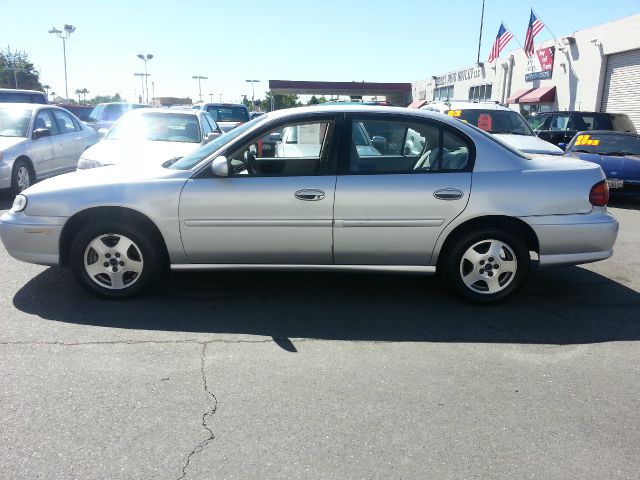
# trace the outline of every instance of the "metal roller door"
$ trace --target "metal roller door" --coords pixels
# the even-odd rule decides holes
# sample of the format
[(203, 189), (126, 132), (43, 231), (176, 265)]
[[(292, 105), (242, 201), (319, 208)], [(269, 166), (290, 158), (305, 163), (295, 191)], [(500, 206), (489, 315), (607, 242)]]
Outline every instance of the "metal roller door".
[(608, 58), (604, 84), (601, 111), (613, 113), (627, 113), (635, 125), (636, 129), (640, 132), (640, 89), (638, 83), (640, 76), (640, 49), (621, 53), (609, 55)]

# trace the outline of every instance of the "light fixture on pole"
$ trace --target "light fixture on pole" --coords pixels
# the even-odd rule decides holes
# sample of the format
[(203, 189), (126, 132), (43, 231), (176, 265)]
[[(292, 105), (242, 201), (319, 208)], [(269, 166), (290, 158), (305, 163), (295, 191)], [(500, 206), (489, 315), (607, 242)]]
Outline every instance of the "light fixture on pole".
[(134, 73), (134, 76), (138, 76), (141, 77), (141, 90), (142, 94), (140, 97), (141, 104), (144, 99), (145, 85), (145, 79), (151, 74), (143, 73)]
[(65, 24), (63, 28), (63, 31), (59, 30), (54, 27), (48, 32), (51, 34), (55, 34), (62, 39), (63, 43), (64, 75), (65, 73), (65, 99), (68, 99), (68, 84), (67, 77), (66, 54), (66, 40), (70, 38), (71, 33), (72, 33), (76, 30), (76, 26)]
[(254, 87), (255, 83), (259, 83), (261, 81), (257, 80), (245, 80), (245, 82), (250, 83), (251, 83), (252, 87), (252, 110), (255, 110), (255, 94)]
[(196, 75), (197, 76), (192, 76), (192, 79), (196, 79), (198, 80), (199, 92), (199, 100), (202, 102), (201, 82), (201, 80), (205, 80), (209, 77)]
[[(155, 57), (151, 54), (147, 54), (147, 55), (142, 54), (138, 54), (137, 57), (144, 61), (145, 69), (145, 74), (147, 78), (149, 75), (147, 71), (147, 61), (152, 59)], [(148, 81), (145, 82), (146, 88), (146, 99), (145, 103), (149, 104), (148, 91)]]

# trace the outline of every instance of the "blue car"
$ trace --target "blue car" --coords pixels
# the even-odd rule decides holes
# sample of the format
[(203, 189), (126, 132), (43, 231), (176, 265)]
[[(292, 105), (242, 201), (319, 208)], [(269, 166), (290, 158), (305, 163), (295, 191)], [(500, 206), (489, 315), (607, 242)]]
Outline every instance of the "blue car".
[(609, 131), (581, 131), (576, 134), (566, 148), (566, 156), (575, 157), (587, 161), (599, 164), (603, 170), (607, 178), (610, 194), (618, 196), (640, 196), (640, 135), (635, 134)]

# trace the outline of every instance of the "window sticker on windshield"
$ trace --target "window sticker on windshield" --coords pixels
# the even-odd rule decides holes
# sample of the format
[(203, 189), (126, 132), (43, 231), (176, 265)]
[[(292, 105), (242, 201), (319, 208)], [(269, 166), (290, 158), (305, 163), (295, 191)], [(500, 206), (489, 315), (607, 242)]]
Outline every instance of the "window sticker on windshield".
[(492, 120), (491, 115), (487, 114), (479, 114), (477, 124), (478, 128), (479, 128), (485, 131), (490, 132), (492, 129)]
[(449, 110), (448, 113), (449, 116), (456, 117), (460, 117), (461, 113), (461, 110)]
[(576, 140), (575, 145), (576, 146), (587, 145), (591, 145), (595, 146), (599, 145), (600, 141), (600, 140), (596, 139), (592, 139), (591, 140), (590, 135), (579, 135)]

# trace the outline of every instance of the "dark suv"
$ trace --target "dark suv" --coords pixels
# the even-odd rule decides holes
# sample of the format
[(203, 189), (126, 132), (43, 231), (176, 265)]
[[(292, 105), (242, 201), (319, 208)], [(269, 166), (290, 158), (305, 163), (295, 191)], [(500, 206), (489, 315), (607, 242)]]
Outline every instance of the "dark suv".
[(539, 138), (559, 146), (562, 148), (567, 145), (578, 131), (595, 130), (604, 130), (637, 133), (634, 125), (628, 115), (619, 113), (588, 112), (578, 111), (566, 111), (562, 112), (546, 112), (533, 115), (526, 119)]

